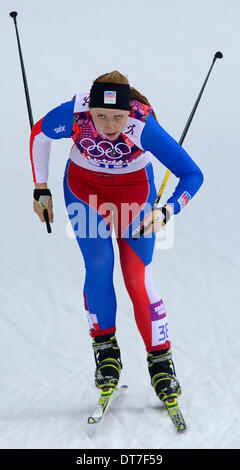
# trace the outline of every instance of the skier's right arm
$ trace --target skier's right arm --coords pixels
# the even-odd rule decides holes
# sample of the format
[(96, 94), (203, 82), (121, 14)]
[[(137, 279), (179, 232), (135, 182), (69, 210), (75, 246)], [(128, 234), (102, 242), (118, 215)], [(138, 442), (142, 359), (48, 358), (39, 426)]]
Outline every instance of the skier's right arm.
[[(48, 173), (51, 144), (52, 140), (71, 137), (72, 133), (73, 119), (74, 113), (73, 113), (75, 101), (74, 100), (64, 103), (51, 111), (33, 126), (30, 139), (30, 154), (33, 178), (35, 189), (47, 190)], [(34, 210), (42, 221), (44, 221), (42, 199), (35, 199), (35, 194), (39, 196), (38, 192), (34, 192)], [(48, 205), (47, 207), (50, 222), (53, 222), (52, 204), (51, 195), (49, 199), (45, 197)]]

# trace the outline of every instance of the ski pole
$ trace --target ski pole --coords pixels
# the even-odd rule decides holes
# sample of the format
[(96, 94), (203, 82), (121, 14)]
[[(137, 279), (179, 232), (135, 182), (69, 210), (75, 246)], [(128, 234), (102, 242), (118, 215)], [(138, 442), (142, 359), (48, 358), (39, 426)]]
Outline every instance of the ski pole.
[[(30, 128), (32, 129), (34, 124), (32, 111), (30, 97), (29, 92), (26, 75), (23, 58), (21, 46), (19, 36), (16, 17), (17, 17), (17, 11), (13, 11), (8, 14), (13, 18), (16, 34), (17, 39), (18, 49), (20, 61), (23, 80), (24, 87), (27, 106), (28, 111), (28, 115), (30, 124)], [(48, 233), (51, 233), (51, 228), (47, 209), (44, 209), (43, 213)]]
[[(216, 59), (220, 59), (224, 57), (223, 56), (222, 52), (219, 51), (215, 53), (213, 60), (207, 75), (194, 105), (188, 119), (186, 124), (179, 141), (179, 144), (182, 145), (187, 133), (190, 126), (195, 113), (204, 90), (210, 75), (213, 67), (216, 61)], [(165, 188), (168, 180), (170, 176), (171, 172), (170, 170), (167, 170), (164, 178), (156, 198), (154, 202), (153, 209), (151, 210), (158, 208), (158, 206)], [(148, 225), (144, 227), (144, 226), (141, 227), (140, 232), (136, 237), (133, 237), (135, 240), (139, 238), (150, 226), (153, 222), (152, 220)]]

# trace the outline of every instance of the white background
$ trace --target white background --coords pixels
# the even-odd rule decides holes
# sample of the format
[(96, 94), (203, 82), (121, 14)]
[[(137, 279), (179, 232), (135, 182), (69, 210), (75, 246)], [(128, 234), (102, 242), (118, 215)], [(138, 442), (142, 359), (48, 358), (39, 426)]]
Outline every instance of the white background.
[[(239, 390), (240, 386), (239, 369), (240, 337), (239, 316), (239, 108), (240, 102), (239, 81), (240, 5), (238, 0), (138, 0), (115, 2), (108, 0), (69, 3), (61, 0), (35, 2), (7, 0), (1, 3), (0, 29), (1, 169), (0, 202), (1, 220), (0, 307), (0, 448), (157, 448), (199, 448), (240, 448)], [(148, 97), (163, 127), (178, 141), (216, 51), (223, 51), (224, 58), (216, 62), (198, 109), (183, 146), (204, 172), (205, 182), (197, 195), (175, 220), (175, 239), (172, 249), (155, 251), (153, 266), (154, 280), (167, 308), (176, 371), (183, 388), (183, 395), (179, 401), (188, 426), (187, 432), (178, 435), (151, 387), (147, 369), (145, 348), (134, 321), (132, 305), (123, 283), (115, 240), (114, 245), (116, 256), (114, 278), (118, 302), (117, 320), (118, 338), (124, 365), (121, 381), (129, 386), (126, 399), (117, 401), (101, 425), (92, 427), (87, 424), (87, 418), (95, 406), (98, 395), (93, 383), (94, 361), (82, 299), (84, 264), (76, 242), (65, 235), (67, 220), (62, 191), (62, 176), (72, 141), (63, 140), (52, 145), (49, 185), (53, 195), (55, 220), (52, 235), (47, 234), (46, 228), (32, 211), (32, 177), (29, 156), (29, 126), (13, 21), (9, 16), (11, 10), (19, 11), (17, 19), (35, 122), (57, 105), (72, 98), (76, 91), (88, 91), (94, 79), (101, 74), (117, 69), (128, 76), (130, 83)], [(166, 169), (154, 159), (156, 183), (159, 188)], [(171, 175), (163, 200), (171, 194), (178, 180)]]

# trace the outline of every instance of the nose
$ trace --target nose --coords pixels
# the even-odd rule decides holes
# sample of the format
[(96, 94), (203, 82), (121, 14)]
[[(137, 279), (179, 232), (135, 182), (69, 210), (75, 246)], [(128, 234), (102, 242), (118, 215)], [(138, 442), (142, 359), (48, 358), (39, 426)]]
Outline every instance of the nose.
[(109, 133), (113, 133), (115, 131), (114, 122), (111, 120), (109, 120), (106, 122), (105, 131)]

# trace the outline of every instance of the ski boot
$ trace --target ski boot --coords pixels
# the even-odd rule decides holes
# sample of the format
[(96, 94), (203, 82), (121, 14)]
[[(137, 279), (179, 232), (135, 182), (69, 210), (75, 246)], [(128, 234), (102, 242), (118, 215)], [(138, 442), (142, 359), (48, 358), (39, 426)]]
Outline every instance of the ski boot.
[(95, 386), (100, 389), (104, 389), (108, 387), (115, 389), (117, 387), (122, 367), (120, 352), (115, 335), (109, 334), (95, 337), (93, 341), (93, 346), (96, 365), (95, 378)]
[(173, 365), (171, 350), (169, 349), (163, 349), (161, 350), (155, 351), (148, 353), (147, 357), (148, 367), (152, 385), (156, 393), (160, 400), (164, 402), (170, 399), (175, 399), (182, 393), (181, 387), (176, 377), (175, 372), (174, 363)]

